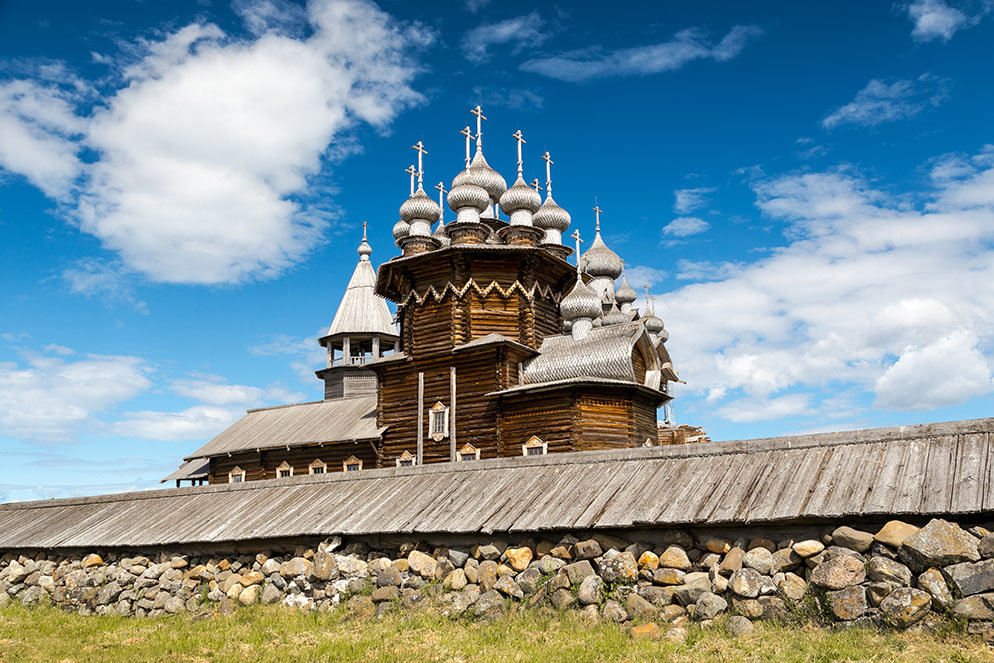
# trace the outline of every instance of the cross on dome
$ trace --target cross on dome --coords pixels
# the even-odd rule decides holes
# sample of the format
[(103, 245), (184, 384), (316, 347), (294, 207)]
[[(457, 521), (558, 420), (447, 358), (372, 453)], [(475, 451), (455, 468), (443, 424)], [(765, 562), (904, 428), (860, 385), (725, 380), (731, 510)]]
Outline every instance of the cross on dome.
[(484, 116), (480, 105), (478, 105), (473, 109), (470, 112), (476, 116), (477, 129), (476, 134), (476, 145), (477, 151), (482, 151), (482, 120), (487, 120), (486, 116)]
[(522, 168), (523, 164), (522, 157), (522, 145), (526, 143), (526, 142), (519, 128), (512, 136), (517, 142), (517, 173), (520, 177), (522, 174)]
[(576, 246), (577, 266), (577, 271), (578, 277), (580, 272), (580, 245), (583, 240), (582, 240), (578, 229), (574, 229), (574, 231), (571, 236), (575, 241)]
[(423, 184), (423, 156), (429, 152), (424, 148), (423, 143), (420, 139), (412, 148), (418, 152), (418, 167), (417, 174), (419, 187)]
[(414, 187), (415, 177), (417, 173), (413, 164), (411, 164), (404, 172), (410, 174), (410, 196), (414, 196)]
[(537, 177), (530, 184), (531, 187), (535, 189), (536, 192), (543, 190)]
[(434, 188), (439, 191), (439, 199), (440, 215), (439, 220), (442, 221), (444, 217), (444, 213), (443, 196), (447, 192), (444, 186), (444, 182), (440, 181)]
[(602, 211), (599, 207), (595, 201), (595, 207), (591, 209), (595, 212), (595, 229), (598, 233), (600, 230), (600, 215)]
[(466, 137), (465, 146), (465, 158), (466, 168), (469, 169), (471, 160), (470, 153), (470, 140), (474, 137), (469, 125), (459, 132)]

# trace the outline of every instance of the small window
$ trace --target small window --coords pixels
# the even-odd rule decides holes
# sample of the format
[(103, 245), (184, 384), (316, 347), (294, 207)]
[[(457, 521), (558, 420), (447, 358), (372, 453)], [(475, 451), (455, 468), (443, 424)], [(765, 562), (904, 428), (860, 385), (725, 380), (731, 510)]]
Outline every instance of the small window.
[(309, 469), (310, 474), (325, 474), (327, 470), (327, 464), (320, 460), (321, 459), (317, 459), (310, 464)]
[(362, 460), (355, 457), (355, 456), (351, 456), (343, 462), (343, 471), (349, 472), (360, 471), (362, 468)]
[(429, 410), (429, 437), (435, 441), (440, 441), (449, 436), (448, 423), (449, 408), (439, 401)]
[(284, 461), (277, 469), (276, 474), (276, 478), (288, 478), (293, 476), (293, 467)]
[(401, 455), (401, 456), (397, 458), (396, 463), (397, 467), (410, 467), (416, 465), (416, 459), (410, 452), (405, 450)]
[(547, 443), (546, 443), (536, 436), (533, 436), (522, 445), (522, 452), (524, 456), (532, 456), (545, 455), (547, 452)]
[(241, 483), (245, 481), (245, 471), (240, 468), (236, 466), (229, 473), (229, 483)]
[(457, 461), (465, 461), (480, 460), (480, 450), (470, 444), (466, 444), (457, 452)]

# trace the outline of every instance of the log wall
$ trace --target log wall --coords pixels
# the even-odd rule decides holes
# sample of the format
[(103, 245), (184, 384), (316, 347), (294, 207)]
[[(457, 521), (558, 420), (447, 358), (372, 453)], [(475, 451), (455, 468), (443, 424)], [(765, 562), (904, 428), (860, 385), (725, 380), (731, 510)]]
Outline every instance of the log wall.
[(294, 476), (308, 475), (310, 463), (318, 459), (327, 463), (327, 473), (343, 471), (343, 462), (351, 456), (355, 456), (363, 461), (363, 469), (378, 467), (378, 456), (372, 442), (363, 441), (320, 445), (307, 445), (287, 448), (245, 452), (210, 458), (208, 483), (229, 483), (229, 473), (237, 466), (246, 472), (245, 481), (277, 478), (277, 469), (284, 461), (293, 466)]

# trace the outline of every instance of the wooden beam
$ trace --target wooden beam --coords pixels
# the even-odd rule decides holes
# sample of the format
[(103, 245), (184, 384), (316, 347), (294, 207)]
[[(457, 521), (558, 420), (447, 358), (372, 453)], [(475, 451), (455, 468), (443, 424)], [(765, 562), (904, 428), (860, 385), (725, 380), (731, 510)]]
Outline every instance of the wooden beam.
[(450, 406), (449, 423), (450, 445), (450, 462), (456, 462), (457, 439), (456, 430), (456, 406), (457, 402), (456, 385), (456, 366), (450, 366)]
[(420, 467), (423, 463), (423, 446), (424, 424), (423, 420), (424, 406), (423, 400), (424, 398), (424, 372), (418, 372), (418, 384), (417, 405), (418, 409), (417, 416), (417, 463)]

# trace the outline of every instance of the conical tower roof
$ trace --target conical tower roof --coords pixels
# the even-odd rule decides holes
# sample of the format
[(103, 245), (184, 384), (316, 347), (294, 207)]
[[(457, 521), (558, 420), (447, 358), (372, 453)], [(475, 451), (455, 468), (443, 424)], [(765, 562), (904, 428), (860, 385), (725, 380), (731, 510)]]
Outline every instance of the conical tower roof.
[(375, 294), (376, 273), (369, 259), (371, 249), (367, 243), (364, 230), (363, 241), (358, 250), (360, 258), (347, 287), (327, 335), (363, 335), (376, 334), (386, 337), (397, 337), (398, 333), (385, 299)]

